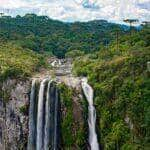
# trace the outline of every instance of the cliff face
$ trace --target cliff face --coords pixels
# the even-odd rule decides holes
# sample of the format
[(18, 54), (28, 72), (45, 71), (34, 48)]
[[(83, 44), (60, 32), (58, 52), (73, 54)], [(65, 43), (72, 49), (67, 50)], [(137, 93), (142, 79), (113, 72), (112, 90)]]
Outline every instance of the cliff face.
[(28, 131), (28, 110), (29, 100), (30, 82), (28, 81), (24, 81), (10, 80), (6, 80), (2, 87), (2, 91), (5, 91), (0, 98), (0, 149), (3, 150), (13, 150), (24, 149), (26, 146)]
[[(61, 102), (61, 119), (60, 123), (61, 141), (61, 149), (87, 149), (87, 140), (86, 142), (87, 136), (87, 118), (86, 114), (87, 114), (85, 101), (83, 97), (80, 82), (80, 78), (74, 77), (71, 73), (71, 62), (67, 61), (67, 62), (53, 67), (52, 70), (55, 74), (55, 78), (54, 81), (56, 81), (58, 87), (61, 93), (60, 92), (61, 98), (60, 96)], [(1, 88), (0, 95), (0, 150), (26, 150), (29, 132), (28, 121), (29, 123), (29, 100), (31, 87), (31, 83), (29, 80), (23, 81), (13, 79), (15, 80), (8, 80), (4, 82)], [(41, 72), (34, 77), (41, 81), (46, 77), (51, 77), (51, 70), (47, 72)]]

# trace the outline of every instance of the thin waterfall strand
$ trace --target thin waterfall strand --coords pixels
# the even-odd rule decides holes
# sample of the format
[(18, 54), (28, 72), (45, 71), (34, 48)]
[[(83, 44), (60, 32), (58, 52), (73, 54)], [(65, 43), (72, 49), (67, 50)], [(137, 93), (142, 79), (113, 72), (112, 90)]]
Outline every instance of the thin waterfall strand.
[(55, 99), (54, 112), (54, 125), (55, 123), (54, 130), (54, 150), (57, 150), (57, 145), (58, 137), (57, 139), (58, 135), (58, 110), (59, 112), (58, 107), (58, 91), (59, 90), (55, 89)]
[(91, 149), (92, 150), (99, 150), (99, 146), (98, 142), (97, 137), (95, 126), (96, 120), (96, 111), (94, 106), (93, 105), (93, 90), (91, 86), (87, 83), (87, 79), (85, 78), (83, 79), (82, 80), (82, 88), (84, 93), (89, 105), (88, 108), (88, 117), (89, 133), (89, 142)]
[(35, 148), (36, 142), (36, 118), (35, 120), (36, 116), (36, 97), (35, 99), (36, 95), (35, 97), (36, 88), (35, 90), (36, 86), (36, 80), (33, 80), (32, 83), (30, 98), (29, 114), (29, 129), (28, 144), (28, 150), (35, 150), (36, 146)]
[(51, 105), (50, 93), (51, 83), (53, 81), (49, 81), (48, 85), (47, 94), (46, 102), (46, 106), (45, 110), (46, 108), (45, 113), (46, 117), (45, 118), (45, 131), (44, 146), (44, 150), (48, 150), (50, 147), (50, 133), (51, 135), (50, 131), (50, 127), (51, 119), (50, 121), (51, 116), (51, 112), (50, 114), (51, 109), (50, 105)]
[(39, 93), (38, 107), (37, 122), (37, 139), (36, 144), (37, 148), (35, 149), (40, 150), (42, 150), (44, 145), (44, 132), (43, 128), (44, 130), (44, 125), (43, 121), (45, 120), (43, 120), (44, 114), (44, 93), (45, 85), (48, 79), (44, 79), (41, 83)]

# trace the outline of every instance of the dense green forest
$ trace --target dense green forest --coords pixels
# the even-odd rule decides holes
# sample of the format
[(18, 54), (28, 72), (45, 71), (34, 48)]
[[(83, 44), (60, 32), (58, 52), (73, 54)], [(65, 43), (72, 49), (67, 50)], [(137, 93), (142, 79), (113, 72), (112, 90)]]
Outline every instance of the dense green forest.
[(10, 41), (22, 47), (22, 48), (26, 48), (39, 52), (44, 52), (49, 54), (53, 54), (59, 57), (64, 57), (66, 52), (74, 50), (78, 50), (82, 51), (86, 53), (96, 51), (100, 49), (102, 45), (106, 45), (112, 41), (115, 37), (116, 31), (117, 30), (121, 32), (126, 32), (123, 30), (128, 28), (127, 27), (123, 25), (113, 24), (115, 23), (110, 23), (104, 20), (93, 21), (87, 22), (64, 23), (59, 21), (50, 19), (46, 16), (38, 16), (34, 14), (26, 14), (25, 16), (21, 17), (22, 16), (17, 16), (14, 18), (8, 16), (4, 16), (0, 18), (0, 41)]
[(97, 111), (97, 129), (99, 133), (99, 141), (104, 149), (113, 150), (119, 149), (126, 150), (135, 150), (139, 149), (144, 150), (148, 150), (150, 146), (150, 105), (150, 73), (147, 66), (147, 63), (150, 59), (150, 28), (145, 26), (140, 32), (135, 32), (130, 36), (126, 35), (120, 38), (119, 43), (119, 49), (116, 48), (116, 44), (115, 40), (112, 44), (110, 44), (108, 50), (104, 47), (101, 51), (81, 57), (76, 60), (74, 64), (74, 72), (79, 76), (88, 76), (90, 82), (94, 89), (95, 93), (95, 104)]

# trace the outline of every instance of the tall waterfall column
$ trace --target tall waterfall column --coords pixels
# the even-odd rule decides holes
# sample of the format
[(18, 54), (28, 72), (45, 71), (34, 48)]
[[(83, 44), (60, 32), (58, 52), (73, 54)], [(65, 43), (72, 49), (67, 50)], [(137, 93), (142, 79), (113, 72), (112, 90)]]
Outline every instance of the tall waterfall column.
[(49, 150), (51, 147), (51, 139), (52, 139), (50, 135), (52, 134), (51, 129), (50, 131), (51, 125), (51, 118), (52, 116), (51, 111), (52, 107), (51, 109), (52, 101), (53, 99), (52, 98), (50, 92), (51, 94), (51, 91), (52, 81), (49, 81), (47, 91), (46, 105), (45, 110), (46, 108), (45, 113), (45, 117), (46, 115), (45, 120), (45, 130), (44, 145), (44, 150)]
[[(29, 125), (28, 150), (58, 150), (60, 145), (59, 142), (60, 136), (59, 132), (60, 124), (60, 104), (59, 93), (55, 82), (51, 81), (48, 80), (50, 79), (45, 79), (41, 82), (39, 92), (38, 107), (36, 104), (36, 96), (38, 95), (36, 91), (35, 93), (35, 81), (32, 82), (31, 96), (30, 99)], [(38, 111), (35, 110), (38, 109)], [(37, 122), (37, 126), (36, 123), (36, 121)], [(48, 82), (48, 87), (47, 85)], [(37, 121), (36, 120), (37, 117)]]
[(48, 84), (47, 95), (46, 103), (46, 107), (45, 116), (46, 114), (45, 121), (45, 131), (44, 146), (44, 150), (49, 150), (49, 149), (53, 150), (57, 150), (58, 148), (60, 135), (59, 137), (59, 118), (60, 118), (59, 114), (60, 110), (59, 101), (59, 95), (58, 90), (55, 83), (50, 81)]
[(54, 125), (55, 123), (54, 130), (54, 150), (58, 150), (59, 148), (59, 146), (60, 142), (59, 144), (60, 140), (59, 142), (60, 138), (60, 130), (59, 132), (60, 128), (60, 102), (59, 91), (56, 87), (55, 94), (55, 98), (54, 113)]
[(84, 94), (85, 95), (89, 105), (88, 108), (88, 117), (89, 133), (89, 142), (91, 149), (92, 150), (99, 150), (99, 146), (98, 142), (97, 137), (95, 126), (96, 120), (96, 111), (94, 106), (93, 105), (93, 90), (91, 86), (87, 83), (87, 79), (85, 78), (83, 79), (82, 80), (82, 87)]
[(36, 144), (37, 148), (35, 149), (39, 150), (43, 150), (44, 144), (44, 111), (45, 113), (44, 106), (44, 92), (45, 86), (48, 80), (49, 79), (44, 79), (41, 83), (39, 93), (38, 107), (37, 122), (37, 139)]
[(30, 98), (29, 114), (29, 129), (28, 144), (28, 150), (35, 150), (36, 148), (36, 126), (37, 110), (37, 103), (36, 88), (36, 80), (33, 80), (32, 83)]

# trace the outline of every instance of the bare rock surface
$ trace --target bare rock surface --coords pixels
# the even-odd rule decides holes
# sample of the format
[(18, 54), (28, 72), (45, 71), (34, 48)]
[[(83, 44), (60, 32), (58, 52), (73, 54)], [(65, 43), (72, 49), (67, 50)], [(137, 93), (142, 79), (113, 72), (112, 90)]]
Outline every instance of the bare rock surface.
[(6, 92), (5, 93), (0, 99), (0, 149), (3, 150), (15, 150), (22, 149), (24, 148), (27, 141), (28, 127), (28, 114), (27, 109), (29, 102), (29, 97), (30, 83), (31, 82), (27, 81), (7, 80), (3, 85), (2, 89)]

